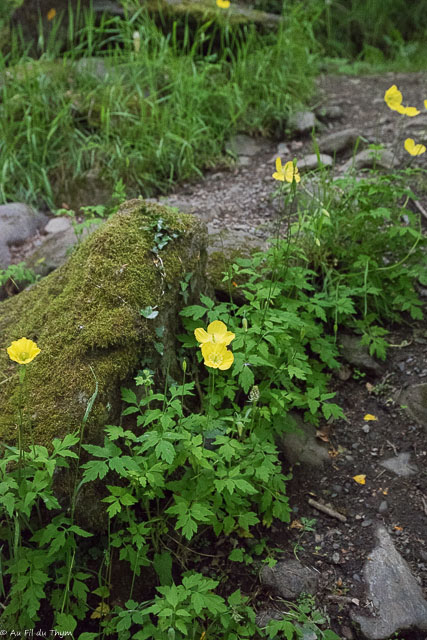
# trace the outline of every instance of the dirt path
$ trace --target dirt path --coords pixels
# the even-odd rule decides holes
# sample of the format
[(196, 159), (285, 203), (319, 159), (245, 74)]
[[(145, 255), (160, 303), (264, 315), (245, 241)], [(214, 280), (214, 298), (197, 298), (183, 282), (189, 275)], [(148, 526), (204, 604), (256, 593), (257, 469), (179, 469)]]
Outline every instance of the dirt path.
[[(332, 76), (320, 77), (317, 83), (318, 92), (312, 105), (319, 118), (318, 140), (328, 135), (352, 128), (363, 138), (358, 148), (359, 152), (369, 144), (385, 144), (396, 156), (396, 163), (407, 164), (410, 157), (403, 148), (403, 139), (413, 137), (417, 143), (427, 131), (427, 112), (422, 105), (427, 96), (427, 73), (399, 74), (388, 73), (381, 76), (362, 77)], [(181, 185), (165, 200), (170, 204), (199, 215), (208, 222), (212, 231), (227, 228), (259, 237), (266, 237), (271, 233), (275, 212), (272, 196), (275, 186), (272, 176), (275, 156), (280, 155), (284, 161), (314, 153), (309, 129), (304, 133), (283, 134), (280, 143), (262, 139), (237, 142), (238, 166), (230, 170), (208, 171), (203, 179)], [(417, 118), (405, 118), (390, 110), (384, 102), (384, 92), (395, 83), (403, 93), (405, 105), (416, 105), (422, 112)], [(352, 142), (336, 155), (334, 172), (338, 172), (353, 155), (354, 146)], [(420, 195), (421, 206), (427, 210), (427, 186), (426, 193)], [(422, 166), (426, 161), (423, 156), (410, 162), (415, 166)], [(333, 119), (321, 116), (324, 109), (334, 115)]]

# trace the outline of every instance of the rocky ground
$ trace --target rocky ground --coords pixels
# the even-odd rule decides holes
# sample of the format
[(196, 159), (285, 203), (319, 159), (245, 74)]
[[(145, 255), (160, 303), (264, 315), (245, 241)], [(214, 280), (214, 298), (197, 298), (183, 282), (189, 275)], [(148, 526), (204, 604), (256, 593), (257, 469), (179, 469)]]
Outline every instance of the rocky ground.
[[(346, 420), (322, 425), (316, 434), (307, 434), (307, 448), (316, 454), (294, 465), (289, 491), (293, 514), (291, 527), (276, 525), (262, 532), (279, 563), (275, 569), (251, 572), (235, 563), (230, 565), (232, 586), (254, 597), (252, 601), (264, 621), (286, 609), (285, 600), (293, 599), (300, 590), (313, 590), (320, 607), (330, 615), (332, 628), (343, 638), (391, 638), (402, 629), (399, 637), (416, 640), (427, 639), (427, 357), (427, 331), (424, 323), (407, 322), (387, 336), (392, 345), (385, 364), (355, 360), (354, 347), (349, 350), (347, 361), (332, 382), (338, 401), (345, 411)], [(385, 74), (380, 77), (321, 77), (312, 111), (296, 117), (294, 132), (283, 132), (280, 142), (237, 136), (228, 146), (237, 159), (235, 167), (207, 172), (202, 180), (181, 185), (163, 201), (202, 217), (208, 223), (213, 244), (261, 243), (270, 235), (276, 212), (272, 194), (276, 186), (271, 178), (277, 154), (285, 161), (296, 156), (301, 172), (317, 165), (310, 133), (315, 125), (323, 163), (338, 174), (353, 164), (357, 169), (373, 164), (367, 145), (383, 143), (387, 147), (377, 158), (376, 163), (387, 168), (409, 161), (402, 142), (408, 136), (425, 143), (427, 114), (403, 120), (382, 101), (385, 90), (395, 83), (404, 94), (404, 104), (420, 108), (427, 97), (427, 74)], [(65, 247), (75, 242), (68, 221), (51, 220), (48, 227), (42, 218), (37, 229), (21, 230), (22, 245), (0, 232), (0, 257), (16, 263), (36, 250), (54, 267), (65, 257)], [(421, 189), (415, 206), (420, 213), (425, 229), (427, 224), (427, 189)], [(412, 161), (415, 166), (425, 164), (425, 155)], [(217, 234), (224, 229), (229, 233), (221, 240)], [(356, 155), (353, 147), (360, 136)], [(3, 217), (0, 207), (0, 231)], [(310, 571), (302, 573), (301, 565)]]

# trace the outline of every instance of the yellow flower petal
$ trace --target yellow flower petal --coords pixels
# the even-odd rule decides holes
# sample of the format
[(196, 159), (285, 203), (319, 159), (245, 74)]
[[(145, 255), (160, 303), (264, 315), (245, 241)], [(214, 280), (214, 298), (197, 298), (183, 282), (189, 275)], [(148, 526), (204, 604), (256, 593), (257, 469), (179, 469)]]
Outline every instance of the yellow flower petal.
[(427, 110), (427, 100), (424, 100), (424, 105)]
[(48, 11), (47, 16), (47, 20), (50, 21), (54, 19), (56, 15), (56, 9), (54, 8), (52, 8)]
[(225, 9), (229, 8), (230, 4), (230, 1), (228, 0), (216, 0), (216, 2), (217, 6), (223, 9)]
[(363, 421), (377, 421), (377, 417), (371, 414), (366, 414), (363, 419), (365, 420)]
[(396, 85), (393, 85), (385, 92), (384, 99), (389, 108), (393, 110), (398, 110), (399, 105), (401, 105), (402, 101), (402, 93), (398, 89)]
[(222, 338), (228, 334), (226, 325), (221, 321), (216, 320), (212, 322), (208, 325), (207, 332), (213, 336), (213, 342), (218, 343), (223, 342)]
[(420, 113), (421, 112), (414, 107), (404, 107), (404, 115), (411, 117), (418, 116)]
[(359, 475), (353, 476), (353, 481), (354, 479), (356, 483), (363, 485), (365, 485), (366, 481), (366, 476), (365, 474), (361, 474)]
[(284, 168), (282, 167), (281, 158), (277, 157), (275, 162), (276, 166), (276, 171), (272, 176), (273, 178), (277, 180), (284, 181), (285, 179), (284, 172)]
[[(403, 105), (399, 104), (397, 106), (392, 109), (396, 111), (400, 114), (405, 115), (405, 111), (406, 109)], [(392, 108), (391, 106), (390, 108)]]
[(283, 173), (274, 172), (276, 173), (272, 174), (272, 177), (277, 180), (284, 181), (285, 179), (285, 177)]
[(231, 351), (227, 350), (226, 345), (219, 343), (213, 343), (209, 342), (202, 345), (201, 350), (204, 360), (205, 366), (217, 369), (225, 370), (230, 368), (234, 360), (234, 356)]
[(24, 337), (19, 340), (11, 342), (11, 345), (7, 348), (7, 352), (11, 360), (12, 360), (21, 364), (28, 364), (39, 354), (41, 350), (37, 346), (35, 342)]
[(300, 182), (299, 170), (298, 169), (293, 163), (292, 161), (288, 161), (285, 165), (283, 171), (284, 171), (284, 175), (287, 182), (291, 183), (295, 180), (296, 183)]
[(420, 144), (415, 144), (414, 140), (411, 138), (407, 138), (404, 143), (404, 147), (405, 149), (410, 155), (415, 156), (421, 155), (426, 152), (426, 148), (424, 145)]
[(235, 338), (235, 334), (229, 331), (224, 323), (220, 321), (214, 321), (208, 325), (207, 332), (202, 328), (198, 328), (194, 330), (194, 334), (199, 343), (204, 344), (210, 342), (218, 344), (228, 345)]
[(202, 328), (197, 328), (193, 331), (197, 341), (201, 344), (205, 343), (213, 341), (212, 340), (212, 336), (211, 336)]
[(228, 370), (232, 365), (234, 361), (234, 356), (232, 352), (226, 349), (225, 356), (224, 354), (222, 364), (219, 365), (219, 369), (222, 370)]

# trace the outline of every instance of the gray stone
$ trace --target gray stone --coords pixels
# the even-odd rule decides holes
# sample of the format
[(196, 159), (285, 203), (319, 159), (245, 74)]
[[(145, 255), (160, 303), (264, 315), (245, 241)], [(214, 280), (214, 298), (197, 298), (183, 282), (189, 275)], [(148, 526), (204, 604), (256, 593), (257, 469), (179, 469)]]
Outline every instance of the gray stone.
[(231, 152), (238, 156), (248, 156), (250, 157), (255, 155), (263, 148), (264, 144), (262, 140), (255, 139), (249, 136), (242, 134), (238, 134), (231, 138), (227, 146), (227, 147)]
[(284, 142), (282, 142), (278, 144), (277, 149), (277, 153), (276, 157), (278, 156), (282, 157), (287, 155), (290, 154), (290, 149), (288, 145)]
[(208, 242), (208, 255), (217, 252), (223, 252), (236, 251), (242, 254), (249, 254), (256, 250), (265, 250), (268, 246), (266, 241), (254, 235), (243, 230), (229, 229), (231, 230), (223, 229), (219, 230), (214, 228), (211, 224), (208, 224), (208, 231), (209, 235)]
[(382, 514), (386, 513), (388, 510), (388, 504), (386, 500), (382, 500), (380, 504), (378, 510), (379, 513)]
[(94, 11), (98, 13), (108, 13), (114, 15), (124, 16), (125, 12), (123, 6), (119, 3), (112, 0), (93, 0), (92, 6)]
[(19, 245), (32, 236), (47, 223), (48, 219), (44, 214), (36, 211), (29, 206), (23, 203), (9, 203), (0, 206), (0, 268), (7, 268), (11, 262), (11, 257), (9, 249), (10, 244)]
[(339, 172), (344, 173), (352, 169), (357, 170), (365, 168), (377, 168), (390, 169), (396, 166), (400, 163), (399, 159), (394, 152), (386, 149), (375, 150), (367, 149), (362, 151), (342, 165)]
[(317, 154), (309, 154), (301, 158), (298, 162), (297, 167), (302, 171), (308, 171), (317, 169), (322, 166), (329, 167), (333, 166), (333, 158), (326, 154), (320, 153), (318, 158)]
[(415, 464), (409, 462), (410, 458), (410, 454), (406, 452), (402, 452), (395, 456), (381, 462), (379, 464), (383, 467), (391, 471), (400, 477), (404, 477), (414, 475), (418, 470)]
[(264, 629), (271, 620), (279, 620), (283, 619), (283, 615), (278, 611), (274, 609), (268, 609), (259, 611), (256, 615), (255, 622), (257, 626)]
[(427, 127), (427, 114), (422, 113), (415, 117), (408, 117), (405, 121), (403, 127), (404, 129), (408, 129), (412, 130), (419, 129), (425, 130)]
[[(199, 207), (192, 202), (190, 202), (183, 196), (170, 195), (170, 196), (161, 197), (159, 200), (160, 203), (176, 209), (180, 212), (195, 215), (200, 218), (206, 223), (208, 223), (220, 216), (220, 209), (212, 205), (209, 209)], [(150, 199), (150, 201), (157, 201), (154, 199)]]
[(104, 58), (96, 57), (84, 58), (84, 57), (77, 60), (75, 64), (75, 69), (77, 74), (88, 75), (92, 76), (99, 81), (104, 81), (108, 76), (110, 72)]
[(296, 599), (302, 593), (314, 594), (317, 588), (318, 580), (317, 574), (311, 569), (302, 565), (299, 561), (291, 559), (279, 562), (273, 567), (264, 566), (260, 573), (260, 582), (274, 589), (281, 597), (290, 600)]
[(367, 347), (361, 344), (360, 339), (357, 335), (341, 334), (339, 338), (339, 342), (341, 349), (342, 357), (350, 364), (355, 367), (372, 375), (379, 376), (383, 374), (383, 367), (370, 355)]
[(294, 423), (293, 431), (280, 434), (277, 439), (277, 445), (282, 451), (290, 464), (298, 463), (308, 467), (320, 467), (326, 462), (332, 461), (325, 445), (320, 443), (316, 436), (316, 430), (314, 426), (304, 422), (298, 414), (292, 412), (286, 417)]
[(427, 383), (420, 383), (422, 384), (411, 385), (399, 393), (398, 400), (399, 404), (407, 407), (409, 414), (422, 426), (427, 430)]
[(325, 105), (316, 109), (316, 116), (323, 119), (328, 120), (334, 120), (339, 119), (343, 116), (343, 112), (342, 108), (338, 105)]
[(54, 234), (68, 230), (72, 227), (72, 222), (70, 218), (65, 216), (58, 216), (60, 217), (51, 218), (47, 224), (44, 228), (45, 233)]
[(252, 162), (251, 157), (243, 155), (240, 155), (238, 158), (238, 165), (241, 166), (250, 166)]
[(315, 127), (316, 123), (316, 119), (314, 113), (310, 111), (299, 111), (292, 114), (288, 121), (289, 128), (299, 133), (304, 133), (309, 132)]
[(321, 138), (318, 143), (319, 149), (322, 153), (332, 154), (337, 153), (346, 149), (354, 146), (359, 136), (359, 134), (357, 130), (353, 128), (346, 128), (348, 129), (339, 130)]
[(367, 589), (367, 599), (373, 603), (375, 610), (375, 616), (367, 616), (351, 613), (352, 620), (360, 625), (361, 632), (369, 640), (381, 640), (392, 637), (394, 633), (405, 630), (414, 629), (427, 631), (427, 602), (423, 596), (422, 590), (413, 576), (408, 565), (395, 548), (391, 538), (383, 526), (377, 528), (378, 545), (369, 555), (365, 563), (363, 571)]
[[(66, 262), (75, 246), (94, 231), (103, 221), (96, 220), (92, 225), (83, 229), (80, 238), (77, 236), (73, 227), (69, 226), (63, 230), (53, 233), (49, 233), (46, 238), (37, 249), (28, 255), (26, 259), (26, 265), (34, 271), (39, 276), (44, 277), (62, 265)], [(57, 221), (51, 220), (49, 224)]]

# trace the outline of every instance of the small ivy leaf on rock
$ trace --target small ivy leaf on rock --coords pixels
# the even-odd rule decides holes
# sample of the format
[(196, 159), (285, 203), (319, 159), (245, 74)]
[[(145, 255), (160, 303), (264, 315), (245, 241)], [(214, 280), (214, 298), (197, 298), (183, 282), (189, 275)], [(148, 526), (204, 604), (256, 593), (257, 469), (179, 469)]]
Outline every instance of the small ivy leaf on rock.
[(147, 319), (152, 319), (156, 318), (159, 312), (156, 309), (156, 307), (149, 306), (143, 307), (145, 308), (140, 309), (140, 314)]
[(365, 485), (366, 481), (366, 474), (361, 474), (353, 476), (353, 480), (357, 483), (363, 485)]

